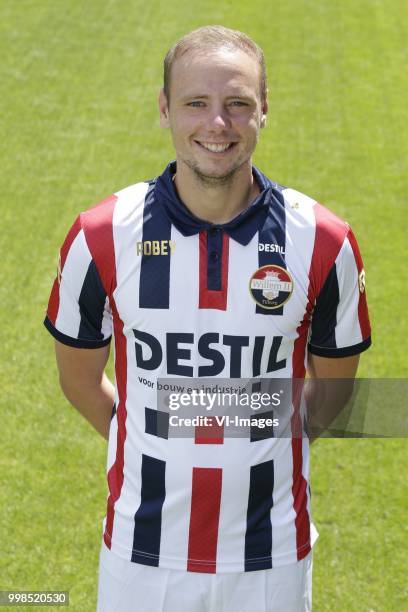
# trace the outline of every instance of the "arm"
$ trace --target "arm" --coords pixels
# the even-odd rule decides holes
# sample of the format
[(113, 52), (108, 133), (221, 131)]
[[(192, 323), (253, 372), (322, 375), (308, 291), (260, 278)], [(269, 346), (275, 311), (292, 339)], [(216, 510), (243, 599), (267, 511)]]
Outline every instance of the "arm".
[[(309, 432), (311, 441), (323, 433), (333, 422), (351, 399), (359, 360), (359, 354), (369, 348), (371, 341), (371, 333), (366, 300), (363, 264), (356, 240), (348, 225), (343, 242), (334, 262), (325, 259), (325, 250), (321, 251), (318, 271), (326, 270), (320, 279), (322, 285), (317, 286), (310, 331), (308, 361), (307, 368), (310, 378), (306, 386), (306, 399), (308, 415)], [(344, 419), (348, 420), (348, 412), (345, 410), (336, 424), (344, 430)], [(330, 233), (325, 237), (329, 240)]]
[[(310, 379), (306, 382), (305, 391), (308, 419), (309, 439), (311, 443), (326, 430), (346, 405), (351, 397), (359, 361), (359, 355), (337, 358), (322, 357), (308, 353), (308, 372)], [(333, 379), (338, 379), (337, 385)]]
[(115, 397), (114, 387), (107, 377), (104, 371), (109, 355), (109, 345), (101, 348), (90, 349), (74, 348), (56, 341), (55, 349), (61, 387), (66, 397), (70, 402), (92, 425), (104, 438), (108, 439), (112, 409)]

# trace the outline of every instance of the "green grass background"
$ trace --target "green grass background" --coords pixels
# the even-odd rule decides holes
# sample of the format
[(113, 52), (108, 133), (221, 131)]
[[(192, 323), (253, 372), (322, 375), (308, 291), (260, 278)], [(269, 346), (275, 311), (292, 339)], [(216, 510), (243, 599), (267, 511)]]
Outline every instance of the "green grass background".
[[(374, 345), (361, 359), (360, 377), (407, 377), (407, 294), (405, 221), (407, 138), (407, 4), (405, 0), (261, 0), (173, 2), (130, 0), (0, 0), (0, 38), (2, 95), (1, 212), (1, 334), (0, 589), (70, 589), (71, 609), (82, 612), (95, 609), (98, 554), (106, 492), (104, 472), (106, 445), (64, 400), (58, 386), (51, 339), (41, 325), (55, 270), (59, 247), (76, 214), (116, 190), (160, 173), (173, 154), (168, 133), (159, 129), (155, 99), (161, 82), (162, 60), (169, 46), (188, 30), (212, 22), (244, 30), (264, 48), (269, 72), (270, 114), (254, 160), (272, 179), (316, 197), (352, 224), (364, 256)], [(406, 513), (403, 506), (408, 493), (404, 471), (406, 441), (396, 440), (319, 440), (313, 447), (312, 473), (314, 516), (321, 534), (314, 558), (314, 611), (393, 612), (406, 609)]]

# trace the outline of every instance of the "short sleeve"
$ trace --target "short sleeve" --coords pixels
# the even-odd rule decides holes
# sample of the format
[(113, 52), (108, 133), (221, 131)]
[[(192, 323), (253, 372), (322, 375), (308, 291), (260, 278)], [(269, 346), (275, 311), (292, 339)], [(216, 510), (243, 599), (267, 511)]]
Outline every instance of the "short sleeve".
[(362, 260), (357, 243), (350, 228), (318, 296), (313, 310), (308, 350), (313, 354), (325, 357), (345, 357), (361, 353), (371, 345), (371, 332), (367, 306), (365, 286), (365, 274)]
[(57, 275), (52, 288), (44, 323), (49, 332), (59, 341), (67, 345), (79, 348), (99, 348), (107, 345), (110, 341), (112, 333), (112, 317), (109, 300), (104, 288), (96, 265), (89, 250), (79, 216), (70, 230), (61, 249)]

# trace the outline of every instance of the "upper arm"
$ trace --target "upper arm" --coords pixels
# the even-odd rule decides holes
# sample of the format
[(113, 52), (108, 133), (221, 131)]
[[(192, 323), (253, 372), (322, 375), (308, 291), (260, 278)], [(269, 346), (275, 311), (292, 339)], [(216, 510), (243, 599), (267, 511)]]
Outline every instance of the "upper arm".
[(311, 378), (324, 379), (338, 378), (341, 379), (354, 379), (357, 372), (359, 361), (359, 355), (355, 355), (339, 358), (331, 358), (318, 356), (309, 352), (308, 357), (308, 362), (307, 371)]
[(110, 341), (112, 333), (112, 316), (109, 299), (88, 244), (82, 224), (80, 215), (70, 230), (60, 251), (60, 262), (57, 277), (54, 282), (44, 323), (48, 330), (58, 342), (76, 349), (90, 349), (95, 350), (106, 346)]
[(61, 385), (63, 389), (74, 386), (78, 388), (95, 386), (100, 384), (109, 356), (110, 349), (109, 345), (100, 348), (92, 349), (74, 348), (55, 340), (55, 350)]
[(354, 364), (354, 360), (344, 361), (344, 359), (357, 356), (371, 345), (371, 334), (365, 290), (363, 262), (354, 236), (350, 228), (341, 247), (316, 297), (313, 311), (308, 349), (316, 357), (332, 359), (337, 363), (323, 365), (324, 361), (315, 360), (318, 369), (335, 373), (338, 368), (345, 369), (347, 373), (350, 364)]

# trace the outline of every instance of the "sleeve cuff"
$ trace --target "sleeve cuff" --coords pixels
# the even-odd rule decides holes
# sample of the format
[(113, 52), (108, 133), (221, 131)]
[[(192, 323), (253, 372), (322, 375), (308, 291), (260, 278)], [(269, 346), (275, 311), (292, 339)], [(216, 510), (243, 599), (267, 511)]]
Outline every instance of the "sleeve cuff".
[(363, 352), (369, 348), (371, 344), (371, 336), (360, 343), (347, 347), (338, 348), (334, 347), (321, 347), (313, 345), (309, 343), (308, 346), (308, 351), (312, 354), (319, 356), (332, 358), (345, 357), (351, 356), (359, 354)]
[(54, 338), (63, 344), (76, 348), (83, 348), (92, 349), (101, 348), (108, 345), (111, 341), (111, 337), (101, 340), (96, 340), (78, 339), (64, 334), (56, 329), (54, 325), (51, 322), (47, 316), (44, 321), (44, 325)]

